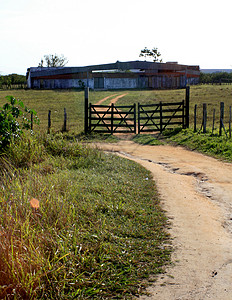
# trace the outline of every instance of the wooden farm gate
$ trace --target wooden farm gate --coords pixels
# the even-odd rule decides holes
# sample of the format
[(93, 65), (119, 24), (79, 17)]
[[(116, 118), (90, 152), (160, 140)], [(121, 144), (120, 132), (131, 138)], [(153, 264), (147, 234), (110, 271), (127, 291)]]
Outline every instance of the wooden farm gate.
[(109, 134), (118, 133), (136, 133), (136, 105), (124, 106), (120, 106), (112, 104), (108, 106), (104, 105), (95, 105), (89, 104), (88, 125), (88, 132), (111, 133)]
[(180, 102), (174, 102), (166, 103), (160, 102), (156, 104), (142, 105), (138, 104), (138, 133), (145, 132), (152, 132), (157, 131), (162, 133), (162, 131), (168, 128), (180, 127), (185, 128), (186, 126), (186, 120), (185, 105), (184, 100)]
[(114, 133), (130, 133), (153, 132), (157, 131), (162, 133), (162, 131), (168, 128), (180, 127), (185, 128), (189, 127), (189, 98), (190, 91), (189, 87), (186, 87), (186, 99), (179, 102), (171, 102), (167, 103), (161, 102), (155, 104), (143, 105), (138, 104), (138, 129), (137, 131), (136, 116), (136, 105), (120, 106), (112, 104), (107, 106), (105, 105), (96, 105), (88, 104), (88, 87), (85, 92), (85, 133), (96, 132), (113, 134)]

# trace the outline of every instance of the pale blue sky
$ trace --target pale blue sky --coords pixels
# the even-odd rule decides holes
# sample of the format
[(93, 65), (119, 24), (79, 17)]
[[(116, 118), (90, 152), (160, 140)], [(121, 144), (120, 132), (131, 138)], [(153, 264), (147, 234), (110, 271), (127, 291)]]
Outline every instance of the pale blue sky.
[(78, 66), (108, 63), (120, 61), (138, 60), (140, 51), (145, 46), (149, 48), (157, 47), (162, 55), (163, 61), (177, 61), (184, 64), (198, 65), (202, 68), (232, 68), (232, 40), (231, 36), (232, 0), (217, 1), (213, 0), (145, 0), (61, 0), (0, 0), (0, 74), (8, 74), (12, 73), (25, 74), (28, 67), (37, 66), (44, 54), (62, 54), (70, 60), (67, 66)]

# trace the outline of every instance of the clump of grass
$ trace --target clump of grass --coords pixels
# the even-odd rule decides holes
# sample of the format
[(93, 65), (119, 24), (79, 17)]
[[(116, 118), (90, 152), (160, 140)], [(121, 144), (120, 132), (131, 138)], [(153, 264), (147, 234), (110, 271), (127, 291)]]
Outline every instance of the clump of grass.
[[(165, 229), (167, 220), (159, 205), (158, 195), (149, 172), (138, 164), (112, 155), (103, 153), (78, 142), (74, 137), (58, 135), (54, 136), (45, 136), (36, 139), (35, 144), (24, 158), (28, 157), (30, 163), (19, 164), (22, 159), (14, 159), (13, 155), (1, 164), (1, 169), (5, 168), (1, 179), (0, 202), (0, 236), (1, 244), (0, 267), (4, 275), (0, 281), (0, 298), (4, 297), (22, 299), (71, 299), (75, 298), (98, 299), (129, 298), (140, 293), (147, 283), (145, 279), (151, 274), (160, 273), (170, 257), (170, 249), (168, 245), (168, 235)], [(38, 208), (31, 208), (30, 198), (36, 198), (39, 204)], [(38, 149), (39, 157), (36, 161), (32, 159), (34, 149)], [(26, 144), (18, 143), (18, 152), (21, 153)], [(20, 167), (15, 169), (16, 162)]]

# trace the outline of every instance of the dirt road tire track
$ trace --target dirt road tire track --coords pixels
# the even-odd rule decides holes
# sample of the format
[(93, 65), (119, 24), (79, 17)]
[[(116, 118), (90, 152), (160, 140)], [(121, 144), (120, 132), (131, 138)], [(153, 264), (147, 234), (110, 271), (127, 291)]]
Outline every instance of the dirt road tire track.
[(211, 299), (232, 300), (232, 180), (232, 165), (194, 152), (188, 151), (180, 147), (164, 146), (142, 146), (129, 141), (121, 141), (116, 144), (97, 144), (100, 149), (111, 151), (141, 164), (152, 172), (162, 201), (162, 205), (171, 221), (172, 226), (170, 232), (174, 249), (172, 257), (173, 265), (167, 268), (166, 273), (158, 277), (154, 285), (147, 289), (152, 297), (141, 296), (141, 299), (158, 299), (163, 300), (183, 299), (188, 300)]

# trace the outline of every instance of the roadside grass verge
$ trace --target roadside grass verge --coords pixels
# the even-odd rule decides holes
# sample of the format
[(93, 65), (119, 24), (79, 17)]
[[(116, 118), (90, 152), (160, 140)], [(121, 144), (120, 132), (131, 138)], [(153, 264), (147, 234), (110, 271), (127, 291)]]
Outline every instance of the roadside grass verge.
[(226, 160), (232, 162), (232, 139), (227, 138), (225, 135), (219, 136), (216, 130), (214, 135), (209, 130), (206, 134), (198, 133), (200, 132), (195, 132), (191, 129), (183, 129), (177, 128), (173, 130), (166, 130), (160, 135), (138, 135), (133, 138), (133, 141), (141, 144), (154, 145), (170, 144), (183, 146), (191, 150), (195, 150), (208, 155), (218, 158)]
[(12, 144), (6, 153), (0, 155), (0, 267), (1, 271), (0, 282), (0, 298), (19, 299), (128, 299), (139, 294), (148, 283), (147, 279), (150, 275), (162, 272), (163, 266), (170, 261), (170, 241), (166, 230), (167, 220), (159, 204), (159, 199), (150, 172), (134, 162), (109, 154), (104, 153), (79, 142), (71, 135), (55, 134), (57, 135), (36, 135), (32, 137), (24, 136), (18, 144)]
[(184, 146), (192, 150), (196, 150), (203, 153), (225, 160), (232, 161), (232, 139), (227, 138), (225, 135), (219, 136), (217, 132), (213, 135), (209, 130), (206, 134), (198, 133), (200, 132), (195, 132), (191, 129), (187, 129), (179, 131), (165, 131), (163, 134), (165, 138), (169, 141), (178, 145)]

